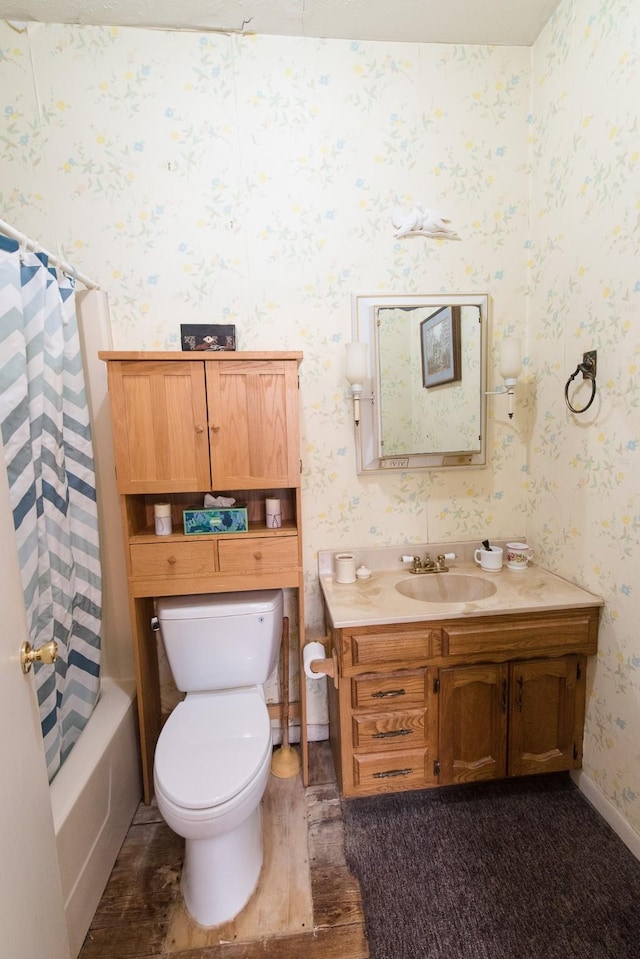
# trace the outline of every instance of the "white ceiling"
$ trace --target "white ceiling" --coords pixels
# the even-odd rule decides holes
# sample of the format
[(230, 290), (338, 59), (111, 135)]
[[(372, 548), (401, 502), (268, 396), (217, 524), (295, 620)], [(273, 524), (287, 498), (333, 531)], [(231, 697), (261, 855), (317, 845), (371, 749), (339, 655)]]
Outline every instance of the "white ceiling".
[(444, 43), (469, 43), (507, 45), (532, 45), (561, 0), (0, 0), (0, 19), (15, 21), (33, 20), (43, 22), (113, 25), (223, 32), (246, 32), (289, 36)]

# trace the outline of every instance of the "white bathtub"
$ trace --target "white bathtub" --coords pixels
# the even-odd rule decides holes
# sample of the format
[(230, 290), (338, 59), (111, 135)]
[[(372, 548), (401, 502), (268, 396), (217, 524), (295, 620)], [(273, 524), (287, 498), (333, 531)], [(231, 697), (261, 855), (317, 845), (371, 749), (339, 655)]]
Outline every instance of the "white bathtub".
[(50, 792), (65, 908), (72, 958), (78, 955), (122, 843), (136, 810), (141, 797), (135, 701), (135, 684), (103, 678), (100, 698), (88, 723), (66, 761), (51, 783)]

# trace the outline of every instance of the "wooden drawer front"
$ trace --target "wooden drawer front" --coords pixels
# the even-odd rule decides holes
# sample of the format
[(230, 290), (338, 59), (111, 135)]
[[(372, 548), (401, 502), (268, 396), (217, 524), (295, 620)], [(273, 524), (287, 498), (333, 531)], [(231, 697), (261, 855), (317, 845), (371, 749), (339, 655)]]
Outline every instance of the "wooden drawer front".
[(510, 654), (516, 656), (530, 655), (541, 651), (552, 650), (572, 652), (595, 653), (597, 646), (597, 623), (598, 611), (595, 609), (565, 616), (564, 615), (524, 618), (518, 622), (504, 618), (501, 622), (480, 623), (476, 626), (467, 625), (444, 627), (444, 644), (449, 656), (469, 655), (481, 655), (487, 657), (494, 653)]
[(361, 667), (378, 666), (382, 664), (409, 663), (426, 660), (441, 654), (441, 630), (428, 628), (414, 629), (403, 628), (400, 632), (382, 631), (361, 634), (345, 632), (343, 636), (343, 652), (346, 666)]
[(424, 708), (400, 711), (381, 711), (377, 714), (357, 715), (352, 716), (352, 731), (354, 748), (368, 749), (370, 752), (391, 749), (405, 749), (415, 746), (426, 747), (426, 712)]
[(401, 671), (391, 674), (365, 676), (351, 679), (352, 703), (353, 708), (390, 708), (401, 710), (408, 706), (425, 705), (425, 695), (426, 670), (417, 670), (413, 671)]
[(363, 791), (374, 792), (393, 791), (423, 787), (428, 780), (427, 761), (428, 763), (427, 749), (415, 749), (363, 756), (354, 755), (353, 762), (354, 785)]
[(163, 577), (171, 576), (178, 577), (195, 576), (214, 573), (216, 569), (215, 558), (215, 545), (213, 541), (188, 543), (182, 542), (164, 543), (132, 544), (130, 550), (133, 578)]
[(221, 573), (258, 573), (262, 571), (280, 570), (296, 568), (298, 564), (298, 537), (278, 537), (273, 539), (263, 538), (248, 539), (244, 538), (237, 541), (227, 540), (221, 540), (218, 544), (218, 555)]

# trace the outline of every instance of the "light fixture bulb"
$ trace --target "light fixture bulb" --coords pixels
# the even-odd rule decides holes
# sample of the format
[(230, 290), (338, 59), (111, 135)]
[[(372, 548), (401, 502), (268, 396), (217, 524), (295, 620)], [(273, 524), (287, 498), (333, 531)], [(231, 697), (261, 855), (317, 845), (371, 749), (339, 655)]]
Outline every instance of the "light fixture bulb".
[(514, 386), (522, 367), (521, 350), (521, 340), (518, 338), (504, 338), (500, 344), (499, 373), (504, 380), (507, 387)]
[(367, 374), (367, 363), (368, 347), (366, 343), (353, 342), (346, 344), (347, 361), (346, 366), (346, 378), (350, 385), (353, 401), (354, 421), (357, 427), (360, 422), (360, 397)]
[(346, 344), (347, 361), (346, 362), (346, 379), (351, 384), (362, 384), (366, 378), (367, 374), (367, 361), (368, 345), (365, 343), (353, 342)]

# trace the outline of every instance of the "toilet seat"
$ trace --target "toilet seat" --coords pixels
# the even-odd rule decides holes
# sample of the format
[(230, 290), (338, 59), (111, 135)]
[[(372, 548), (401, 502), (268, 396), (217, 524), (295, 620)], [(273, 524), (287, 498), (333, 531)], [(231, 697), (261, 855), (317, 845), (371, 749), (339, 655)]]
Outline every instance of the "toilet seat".
[(160, 734), (155, 752), (154, 775), (157, 786), (170, 802), (186, 810), (200, 810), (221, 805), (232, 799), (250, 784), (261, 768), (272, 747), (269, 715), (261, 690), (251, 689), (189, 694), (173, 711)]

